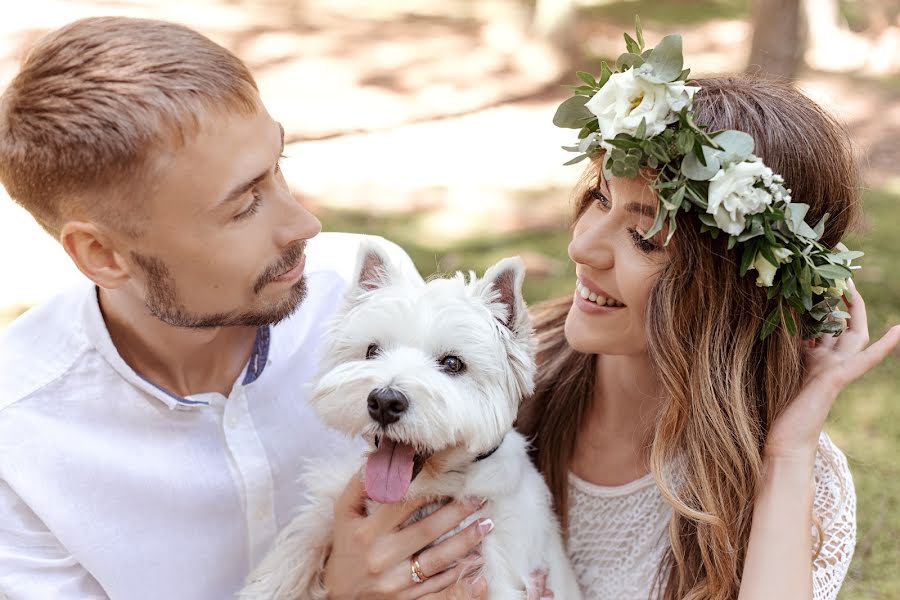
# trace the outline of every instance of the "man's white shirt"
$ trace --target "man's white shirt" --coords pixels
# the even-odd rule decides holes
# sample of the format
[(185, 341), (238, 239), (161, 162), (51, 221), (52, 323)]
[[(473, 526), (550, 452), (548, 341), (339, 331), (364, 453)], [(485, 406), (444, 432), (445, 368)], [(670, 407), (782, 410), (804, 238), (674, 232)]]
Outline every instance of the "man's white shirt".
[[(94, 286), (87, 282), (25, 313), (0, 337), (0, 598), (32, 600), (103, 598), (160, 600), (229, 599), (305, 497), (299, 478), (305, 462), (360, 450), (359, 443), (325, 427), (305, 404), (305, 385), (316, 372), (319, 341), (352, 276), (361, 235), (321, 234), (307, 244), (307, 297), (294, 315), (278, 325), (259, 329), (251, 359), (228, 396), (213, 392), (180, 398), (144, 379), (124, 362), (112, 342), (102, 318)], [(408, 256), (397, 246), (378, 239), (407, 276), (419, 277)]]

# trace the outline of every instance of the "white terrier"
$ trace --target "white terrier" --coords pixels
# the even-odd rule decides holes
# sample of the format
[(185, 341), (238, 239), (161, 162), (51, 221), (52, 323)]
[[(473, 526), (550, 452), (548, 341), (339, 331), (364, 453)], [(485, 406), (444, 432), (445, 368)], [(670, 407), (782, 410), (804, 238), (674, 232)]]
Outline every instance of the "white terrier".
[[(326, 423), (352, 436), (361, 436), (370, 446), (363, 470), (370, 514), (378, 504), (433, 497), (434, 503), (417, 513), (410, 521), (421, 519), (450, 499), (474, 497), (488, 498), (486, 505), (446, 537), (480, 517), (492, 518), (496, 528), (481, 543), (482, 567), (491, 600), (524, 600), (535, 570), (547, 570), (547, 585), (559, 600), (577, 600), (582, 597), (563, 545), (548, 489), (527, 455), (525, 438), (512, 429), (520, 401), (533, 391), (534, 349), (530, 320), (520, 291), (525, 270), (520, 258), (504, 259), (488, 270), (483, 279), (466, 281), (464, 275), (422, 283), (405, 280), (378, 245), (364, 243), (359, 253), (354, 281), (333, 321), (323, 351), (319, 373), (311, 385), (310, 404)], [(240, 597), (258, 599), (326, 599), (321, 580), (332, 537), (334, 503), (361, 464), (357, 456), (349, 465), (317, 464), (305, 477), (311, 501), (278, 536), (273, 548), (249, 577)]]

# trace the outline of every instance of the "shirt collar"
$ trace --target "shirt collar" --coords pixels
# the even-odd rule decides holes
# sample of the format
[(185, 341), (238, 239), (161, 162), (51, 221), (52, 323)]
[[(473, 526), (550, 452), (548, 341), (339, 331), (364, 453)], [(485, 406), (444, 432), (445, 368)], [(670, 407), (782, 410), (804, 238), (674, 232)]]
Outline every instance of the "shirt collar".
[[(86, 335), (96, 350), (113, 369), (126, 381), (167, 405), (171, 409), (188, 409), (209, 405), (206, 394), (198, 394), (196, 398), (180, 396), (152, 382), (133, 370), (121, 357), (110, 336), (100, 309), (98, 291), (95, 286), (90, 286), (91, 292), (86, 299), (83, 312), (83, 319)], [(259, 378), (268, 362), (271, 336), (270, 326), (266, 325), (258, 328), (251, 356), (239, 384), (246, 386), (253, 383)]]

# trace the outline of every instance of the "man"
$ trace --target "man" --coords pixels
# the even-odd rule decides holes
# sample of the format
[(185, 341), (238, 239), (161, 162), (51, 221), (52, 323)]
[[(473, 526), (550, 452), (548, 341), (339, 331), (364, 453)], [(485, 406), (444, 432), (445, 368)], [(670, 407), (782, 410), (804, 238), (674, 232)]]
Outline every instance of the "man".
[[(238, 58), (194, 31), (166, 22), (100, 17), (76, 22), (46, 37), (32, 51), (0, 101), (0, 182), (62, 246), (90, 282), (29, 311), (9, 327), (0, 344), (0, 591), (13, 599), (125, 598), (220, 599), (231, 597), (304, 497), (298, 476), (304, 461), (360, 448), (325, 428), (306, 407), (301, 389), (316, 370), (315, 348), (352, 272), (359, 237), (335, 234), (319, 236), (320, 222), (292, 197), (278, 167), (284, 132), (265, 110), (248, 69)], [(410, 578), (410, 557), (473, 512), (478, 500), (451, 504), (406, 530), (397, 529), (416, 506), (390, 506), (368, 517), (360, 510), (365, 491), (353, 481), (339, 504), (336, 537), (324, 580), (333, 598), (476, 598), (484, 596), (484, 581), (463, 577), (454, 562), (472, 551), (483, 535), (472, 527), (419, 555), (419, 566), (430, 578), (418, 585)], [(386, 244), (412, 277), (418, 276), (407, 257), (397, 246)]]

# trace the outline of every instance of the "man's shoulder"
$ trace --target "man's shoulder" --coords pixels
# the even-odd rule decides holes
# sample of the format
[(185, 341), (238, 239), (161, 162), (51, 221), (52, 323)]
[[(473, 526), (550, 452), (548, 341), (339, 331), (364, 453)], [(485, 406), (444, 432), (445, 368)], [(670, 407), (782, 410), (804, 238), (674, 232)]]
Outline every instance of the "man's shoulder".
[(90, 346), (84, 332), (83, 321), (84, 303), (94, 289), (91, 283), (79, 283), (50, 299), (30, 309), (18, 318), (4, 331), (0, 333), (0, 410), (46, 386), (66, 374)]

